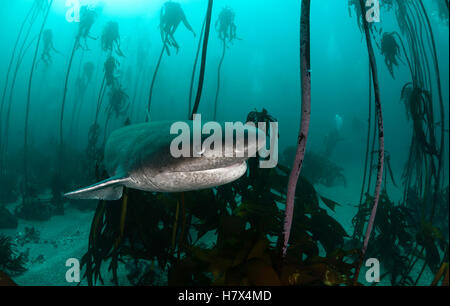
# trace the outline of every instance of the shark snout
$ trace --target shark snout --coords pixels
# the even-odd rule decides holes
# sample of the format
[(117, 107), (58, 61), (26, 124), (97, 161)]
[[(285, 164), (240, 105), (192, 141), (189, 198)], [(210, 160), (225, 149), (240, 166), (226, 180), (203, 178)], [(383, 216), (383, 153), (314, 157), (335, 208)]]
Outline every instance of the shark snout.
[(204, 142), (202, 147), (197, 148), (196, 152), (203, 157), (210, 158), (221, 158), (229, 160), (233, 159), (241, 161), (257, 156), (257, 152), (266, 146), (266, 134), (262, 130), (250, 125), (244, 125), (241, 127), (234, 127), (233, 130), (226, 130), (221, 141), (212, 143)]

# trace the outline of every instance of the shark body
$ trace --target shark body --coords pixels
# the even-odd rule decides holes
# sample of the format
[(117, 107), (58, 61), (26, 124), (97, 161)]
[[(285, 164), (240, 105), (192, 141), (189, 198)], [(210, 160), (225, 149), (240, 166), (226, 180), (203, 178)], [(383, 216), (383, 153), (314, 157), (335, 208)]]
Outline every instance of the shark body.
[[(109, 137), (105, 149), (105, 166), (110, 178), (91, 186), (67, 193), (65, 197), (73, 199), (88, 199), (117, 200), (122, 197), (124, 187), (151, 192), (181, 192), (206, 189), (230, 183), (238, 179), (246, 173), (248, 156), (244, 157), (223, 157), (223, 153), (227, 147), (236, 153), (236, 145), (224, 141), (220, 150), (210, 150), (203, 154), (200, 148), (191, 148), (191, 152), (195, 150), (200, 153), (200, 157), (173, 157), (170, 151), (170, 146), (176, 135), (170, 134), (170, 129), (174, 121), (163, 121), (134, 125), (122, 128), (116, 131)], [(245, 136), (245, 150), (254, 149), (259, 150), (265, 143), (265, 138), (255, 142), (247, 135), (253, 133), (257, 134), (259, 130), (254, 127), (249, 127), (248, 132)], [(192, 127), (192, 121), (185, 122)]]

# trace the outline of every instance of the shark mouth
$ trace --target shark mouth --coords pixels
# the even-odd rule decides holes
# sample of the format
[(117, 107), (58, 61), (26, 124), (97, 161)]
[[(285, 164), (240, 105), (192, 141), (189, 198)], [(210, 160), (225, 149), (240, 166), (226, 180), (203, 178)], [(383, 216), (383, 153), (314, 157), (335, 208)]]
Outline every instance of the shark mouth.
[(237, 161), (239, 162), (231, 163), (228, 165), (221, 167), (214, 167), (197, 170), (185, 171), (172, 171), (169, 173), (200, 173), (209, 171), (222, 170), (224, 171), (229, 170), (233, 170), (233, 169), (241, 167), (244, 164), (246, 164), (246, 161)]

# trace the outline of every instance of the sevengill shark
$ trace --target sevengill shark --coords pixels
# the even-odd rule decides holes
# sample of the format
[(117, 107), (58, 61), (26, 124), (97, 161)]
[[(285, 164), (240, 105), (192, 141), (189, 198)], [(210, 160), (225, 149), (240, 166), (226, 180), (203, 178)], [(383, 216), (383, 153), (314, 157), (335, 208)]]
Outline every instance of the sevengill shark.
[[(265, 144), (266, 138), (256, 136), (263, 131), (253, 126), (245, 125), (244, 139), (240, 140), (242, 145), (237, 145), (237, 141), (226, 141), (225, 137), (221, 137), (221, 145), (213, 145), (207, 151), (202, 146), (194, 147), (192, 139), (192, 134), (193, 121), (183, 121), (186, 125), (190, 127), (191, 135), (190, 157), (174, 157), (171, 153), (171, 144), (178, 135), (169, 133), (175, 121), (161, 121), (128, 126), (114, 131), (108, 139), (105, 147), (104, 164), (110, 178), (85, 188), (67, 193), (63, 196), (72, 199), (86, 199), (117, 200), (122, 197), (124, 187), (151, 192), (181, 192), (206, 189), (230, 183), (242, 177), (247, 171), (247, 160), (251, 157), (248, 153), (259, 151)], [(224, 125), (221, 122), (222, 136), (226, 135)], [(231, 157), (223, 152), (234, 152)], [(202, 133), (202, 142), (207, 138)], [(238, 133), (233, 133), (235, 139)], [(193, 157), (195, 152), (197, 157)]]

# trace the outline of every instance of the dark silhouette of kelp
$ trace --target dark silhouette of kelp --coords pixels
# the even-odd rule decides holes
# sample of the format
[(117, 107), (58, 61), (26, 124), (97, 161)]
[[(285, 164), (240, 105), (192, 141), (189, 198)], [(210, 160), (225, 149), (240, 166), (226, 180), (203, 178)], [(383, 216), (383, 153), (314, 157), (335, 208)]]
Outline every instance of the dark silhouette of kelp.
[(302, 0), (301, 7), (300, 34), (300, 65), (301, 87), (301, 121), (297, 145), (297, 149), (294, 161), (290, 175), (287, 190), (284, 229), (283, 257), (287, 254), (289, 240), (293, 217), (295, 197), (298, 179), (301, 172), (305, 154), (310, 122), (311, 110), (311, 74), (310, 51), (310, 0)]
[(222, 55), (219, 63), (217, 75), (217, 86), (214, 107), (214, 111), (213, 120), (216, 120), (217, 116), (218, 101), (220, 90), (221, 74), (221, 70), (225, 56), (227, 47), (227, 43), (231, 43), (237, 38), (236, 33), (237, 28), (235, 22), (235, 14), (233, 10), (229, 7), (225, 7), (221, 12), (215, 24), (216, 30), (219, 34), (219, 38), (222, 42), (223, 48)]
[(204, 79), (205, 75), (206, 66), (206, 62), (208, 47), (209, 37), (211, 25), (212, 16), (213, 0), (208, 0), (208, 4), (206, 16), (204, 36), (203, 40), (202, 55), (200, 71), (199, 78), (198, 87), (197, 91), (194, 106), (190, 117), (191, 121), (197, 113), (199, 108), (200, 102), (202, 96)]
[(101, 38), (102, 50), (109, 53), (110, 55), (114, 50), (118, 56), (124, 56), (122, 51), (121, 50), (120, 45), (120, 41), (119, 26), (117, 22), (111, 21), (107, 23), (108, 24), (104, 27)]
[(184, 12), (179, 3), (168, 1), (162, 6), (160, 13), (160, 32), (163, 45), (157, 64), (155, 69), (150, 87), (149, 99), (147, 109), (147, 121), (150, 121), (151, 106), (153, 94), (153, 90), (162, 59), (165, 51), (166, 51), (169, 57), (171, 54), (170, 47), (174, 47), (178, 53), (180, 47), (176, 41), (174, 35), (180, 24), (183, 23), (186, 28), (193, 33), (194, 37), (197, 36), (188, 21)]
[(0, 271), (6, 272), (10, 275), (17, 275), (22, 273), (26, 271), (25, 265), (27, 258), (24, 253), (18, 253), (15, 249), (15, 245), (12, 240), (12, 238), (1, 234), (0, 237)]
[[(362, 248), (358, 265), (354, 278), (354, 283), (357, 283), (361, 266), (367, 249), (370, 237), (377, 211), (382, 184), (385, 154), (384, 141), (384, 127), (380, 92), (376, 60), (373, 49), (368, 21), (363, 17), (363, 28), (365, 35), (369, 58), (370, 70), (372, 73), (372, 79), (375, 98), (375, 109), (378, 131), (378, 154), (377, 177), (373, 202), (373, 206), (369, 220)], [(364, 11), (365, 5), (364, 0), (359, 0), (361, 11)]]
[(79, 102), (77, 103), (75, 102), (73, 107), (71, 123), (71, 131), (73, 131), (75, 124), (79, 123), (81, 111), (85, 100), (86, 91), (91, 83), (94, 71), (95, 71), (95, 66), (93, 62), (87, 61), (83, 66), (82, 71), (77, 78), (76, 82), (76, 86), (78, 94), (76, 98)]
[[(5, 170), (5, 168), (3, 164), (7, 151), (9, 132), (9, 123), (11, 110), (12, 98), (15, 86), (18, 71), (22, 63), (23, 58), (26, 52), (30, 47), (34, 39), (29, 40), (32, 28), (40, 14), (45, 14), (48, 5), (47, 0), (34, 0), (30, 9), (27, 13), (20, 27), (13, 49), (11, 57), (9, 62), (5, 79), (5, 84), (3, 90), (2, 99), (0, 105), (0, 172)], [(2, 120), (3, 113), (6, 102), (6, 95), (13, 65), (16, 58), (17, 57), (15, 70), (12, 78), (6, 116), (6, 120)], [(25, 35), (20, 45), (20, 41), (24, 32)], [(3, 134), (3, 123), (5, 126), (5, 130)], [(20, 46), (19, 50), (18, 50), (19, 44)]]
[(398, 66), (398, 62), (400, 54), (400, 48), (395, 38), (394, 33), (386, 33), (386, 31), (383, 35), (381, 42), (381, 52), (385, 59), (385, 62), (389, 70), (390, 74), (394, 77), (394, 66)]
[(50, 29), (46, 29), (43, 33), (42, 42), (43, 40), (43, 46), (40, 58), (45, 64), (48, 67), (53, 60), (52, 54), (50, 53), (54, 52), (58, 54), (62, 54), (54, 47), (53, 36), (53, 31)]

